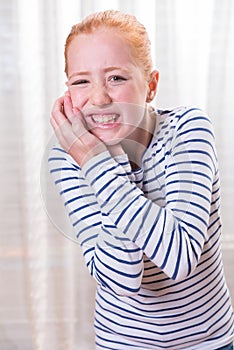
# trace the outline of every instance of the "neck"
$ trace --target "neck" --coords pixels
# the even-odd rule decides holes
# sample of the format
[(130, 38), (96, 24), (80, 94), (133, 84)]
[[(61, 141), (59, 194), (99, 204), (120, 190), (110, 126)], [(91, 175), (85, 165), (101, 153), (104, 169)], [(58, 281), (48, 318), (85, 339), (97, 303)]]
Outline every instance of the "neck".
[(142, 123), (139, 127), (135, 129), (133, 133), (126, 139), (121, 142), (121, 144), (124, 150), (128, 155), (133, 170), (137, 169), (137, 168), (141, 167), (142, 157), (146, 149), (149, 145), (151, 141), (154, 132), (156, 119), (155, 116), (155, 112), (151, 113), (147, 111)]

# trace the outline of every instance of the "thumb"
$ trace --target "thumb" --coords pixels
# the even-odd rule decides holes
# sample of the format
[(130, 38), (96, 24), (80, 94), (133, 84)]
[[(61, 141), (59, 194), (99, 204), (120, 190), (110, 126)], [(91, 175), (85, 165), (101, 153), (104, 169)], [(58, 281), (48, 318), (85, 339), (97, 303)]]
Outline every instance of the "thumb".
[(77, 107), (73, 107), (72, 110), (73, 114), (71, 119), (72, 129), (74, 133), (78, 138), (83, 136), (83, 135), (87, 134), (88, 131), (87, 128), (85, 121), (81, 112)]

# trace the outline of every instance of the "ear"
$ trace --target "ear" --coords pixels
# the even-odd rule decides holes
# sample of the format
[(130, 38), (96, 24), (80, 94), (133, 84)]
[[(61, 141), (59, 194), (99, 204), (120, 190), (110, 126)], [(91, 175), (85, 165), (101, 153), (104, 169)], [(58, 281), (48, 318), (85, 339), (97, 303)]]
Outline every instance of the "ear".
[(148, 103), (152, 101), (156, 95), (158, 82), (159, 78), (159, 72), (156, 70), (155, 70), (150, 74), (150, 78), (148, 82), (148, 92), (146, 100), (147, 104)]

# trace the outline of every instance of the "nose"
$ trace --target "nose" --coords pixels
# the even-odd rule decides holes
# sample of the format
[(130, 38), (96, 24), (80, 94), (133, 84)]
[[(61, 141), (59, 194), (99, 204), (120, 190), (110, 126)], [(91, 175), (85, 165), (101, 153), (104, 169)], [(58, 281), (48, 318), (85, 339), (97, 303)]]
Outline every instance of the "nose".
[(112, 101), (112, 100), (105, 86), (104, 86), (100, 84), (96, 84), (94, 85), (91, 91), (90, 98), (90, 103), (95, 106), (102, 106), (110, 104)]

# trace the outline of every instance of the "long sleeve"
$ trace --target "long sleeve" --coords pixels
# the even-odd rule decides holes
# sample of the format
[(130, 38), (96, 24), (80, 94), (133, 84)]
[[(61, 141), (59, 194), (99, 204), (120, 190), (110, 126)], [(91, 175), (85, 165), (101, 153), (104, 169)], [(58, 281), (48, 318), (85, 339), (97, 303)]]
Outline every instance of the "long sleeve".
[[(150, 158), (145, 160), (145, 166), (147, 173), (145, 183), (145, 192), (137, 187), (134, 182), (122, 174), (122, 167), (106, 154), (101, 154), (85, 164), (83, 170), (85, 176), (95, 193), (103, 216), (119, 230), (121, 239), (123, 235), (138, 246), (154, 264), (160, 268), (166, 275), (175, 280), (182, 280), (194, 271), (198, 263), (207, 235), (212, 206), (212, 190), (215, 194), (215, 184), (217, 172), (216, 167), (216, 156), (214, 148), (214, 138), (209, 118), (201, 110), (192, 109), (177, 117), (170, 123), (164, 127), (165, 136), (157, 139), (154, 152)], [(159, 206), (158, 197), (154, 198), (153, 192), (156, 187), (152, 187), (151, 182), (156, 186), (161, 186), (161, 191), (164, 195)]]
[(59, 147), (52, 149), (49, 160), (49, 167), (56, 186), (61, 196), (74, 229), (74, 234), (83, 251), (84, 257), (90, 273), (98, 283), (96, 296), (95, 313), (96, 345), (101, 348), (130, 348), (169, 349), (195, 348), (201, 343), (208, 348), (222, 347), (233, 340), (233, 310), (230, 297), (223, 273), (221, 246), (220, 189), (217, 159), (211, 122), (204, 112), (195, 108), (178, 107), (170, 111), (157, 111), (155, 131), (150, 143), (142, 157), (142, 167), (136, 172), (132, 170), (127, 156), (114, 158), (106, 151), (93, 158), (80, 169), (71, 157)]
[[(61, 196), (74, 229), (74, 235), (76, 236), (77, 242), (81, 245), (86, 263), (90, 273), (103, 288), (107, 288), (118, 295), (134, 295), (139, 291), (141, 284), (143, 269), (142, 250), (124, 236), (122, 240), (119, 240), (120, 234), (119, 229), (115, 226), (109, 223), (103, 224), (103, 216), (100, 210), (96, 197), (91, 188), (86, 181), (79, 166), (74, 161), (64, 150), (59, 147), (54, 147), (50, 153), (49, 160), (49, 168), (55, 184)], [(128, 171), (121, 174), (126, 177), (131, 176)], [(128, 167), (128, 163), (123, 159), (123, 165)]]

